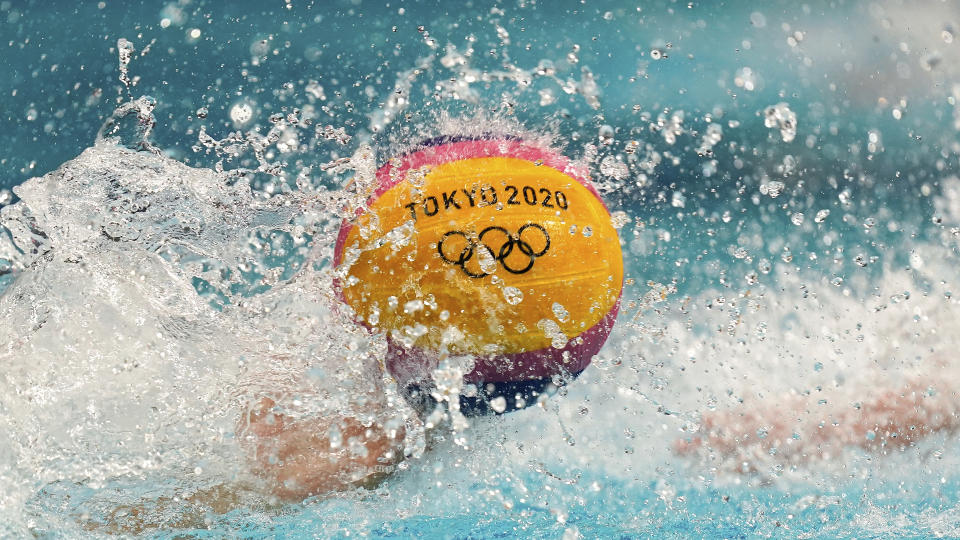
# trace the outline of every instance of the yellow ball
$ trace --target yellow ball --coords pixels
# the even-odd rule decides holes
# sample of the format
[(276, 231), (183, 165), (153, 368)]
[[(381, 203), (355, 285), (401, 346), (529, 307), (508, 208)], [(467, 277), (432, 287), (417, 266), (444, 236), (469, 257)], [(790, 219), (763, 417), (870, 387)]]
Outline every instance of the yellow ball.
[(425, 142), (416, 150), (378, 169), (378, 183), (364, 210), (341, 226), (334, 263), (346, 271), (338, 292), (366, 325), (387, 332), (393, 348), (403, 352), (388, 359), (388, 368), (403, 383), (425, 379), (443, 354), (471, 355), (477, 363), (464, 380), (478, 383), (540, 379), (561, 373), (580, 373), (608, 336), (618, 308), (623, 278), (621, 246), (607, 210), (583, 171), (553, 150), (511, 138), (447, 138)]

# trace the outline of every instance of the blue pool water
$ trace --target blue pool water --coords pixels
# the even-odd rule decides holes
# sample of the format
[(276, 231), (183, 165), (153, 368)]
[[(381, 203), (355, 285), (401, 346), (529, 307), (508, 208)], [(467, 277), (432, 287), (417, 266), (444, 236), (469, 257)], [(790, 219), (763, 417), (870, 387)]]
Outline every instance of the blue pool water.
[[(960, 230), (960, 9), (946, 3), (874, 2), (649, 2), (418, 2), (322, 1), (230, 2), (175, 0), (165, 3), (0, 1), (0, 120), (0, 358), (0, 537), (66, 538), (133, 534), (159, 538), (282, 537), (464, 538), (737, 537), (960, 537), (960, 449), (951, 426), (905, 444), (869, 445), (849, 415), (914, 380), (954, 419), (960, 410), (954, 354), (960, 344), (957, 265)], [(350, 327), (333, 305), (330, 259), (351, 177), (430, 136), (479, 131), (541, 137), (588, 167), (609, 208), (618, 213), (627, 279), (620, 318), (609, 341), (585, 374), (542, 406), (499, 417), (471, 419), (467, 429), (427, 434), (387, 380), (383, 391), (408, 428), (407, 459), (382, 485), (284, 505), (245, 491), (222, 507), (193, 496), (251, 476), (235, 440), (238, 399), (254, 373), (276, 371), (281, 385), (305, 378), (324, 395), (307, 404), (320, 412), (340, 410), (362, 383), (341, 380), (341, 365), (383, 354), (384, 343)], [(733, 439), (686, 454), (678, 450), (709, 418), (744, 418), (761, 417)], [(935, 419), (920, 413), (902, 428), (920, 432)], [(786, 425), (783, 445), (767, 444)]]

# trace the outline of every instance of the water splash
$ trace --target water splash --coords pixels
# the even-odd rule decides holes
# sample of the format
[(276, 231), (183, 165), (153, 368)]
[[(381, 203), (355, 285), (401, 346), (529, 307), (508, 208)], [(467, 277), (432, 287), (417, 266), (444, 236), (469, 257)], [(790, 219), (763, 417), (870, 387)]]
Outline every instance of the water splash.
[[(153, 113), (157, 103), (155, 99), (149, 96), (143, 96), (134, 100), (128, 101), (117, 108), (103, 124), (98, 132), (96, 137), (98, 141), (108, 138), (114, 137), (130, 148), (141, 149), (159, 153), (159, 149), (154, 146), (149, 140), (156, 123)], [(132, 118), (136, 121), (131, 130), (126, 119)]]
[(788, 104), (782, 102), (765, 108), (763, 113), (764, 117), (764, 125), (769, 128), (777, 128), (783, 142), (792, 142), (796, 136), (797, 130), (797, 117), (795, 113), (791, 111)]
[[(15, 188), (21, 201), (0, 211), (0, 222), (9, 234), (14, 263), (22, 272), (0, 298), (0, 317), (6, 321), (0, 339), (7, 344), (0, 357), (8, 367), (0, 383), (6, 396), (2, 413), (4, 459), (0, 465), (7, 489), (0, 503), (5, 508), (21, 508), (38, 489), (60, 482), (80, 482), (94, 489), (119, 479), (179, 477), (189, 485), (202, 486), (232, 478), (242, 484), (259, 482), (249, 473), (236, 474), (236, 464), (245, 462), (233, 433), (245, 397), (268, 392), (289, 418), (328, 417), (332, 411), (356, 410), (359, 417), (374, 414), (367, 395), (385, 400), (377, 363), (382, 356), (365, 332), (332, 310), (332, 276), (321, 267), (305, 266), (291, 277), (259, 280), (271, 289), (253, 298), (244, 286), (255, 274), (270, 275), (268, 259), (278, 244), (253, 242), (256, 238), (311, 234), (315, 250), (332, 243), (332, 232), (323, 232), (323, 223), (303, 223), (304, 215), (330, 215), (326, 205), (336, 206), (335, 200), (294, 196), (282, 202), (255, 196), (247, 183), (229, 184), (213, 171), (193, 169), (153, 153), (135, 152), (102, 141), (56, 171)], [(59, 413), (66, 408), (76, 412), (66, 416)]]
[[(829, 96), (806, 104), (811, 88), (797, 85), (797, 103), (763, 106), (793, 94), (760, 59), (716, 76), (739, 96), (691, 100), (660, 92), (685, 55), (658, 42), (623, 47), (658, 56), (656, 63), (602, 70), (588, 38), (525, 54), (526, 35), (497, 7), (484, 20), (494, 37), (446, 42), (439, 24), (417, 32), (422, 60), (379, 70), (353, 90), (327, 73), (304, 78), (302, 99), (283, 86), (271, 94), (255, 70), (244, 70), (244, 96), (189, 106), (203, 122), (187, 128), (196, 139), (195, 159), (222, 173), (185, 168), (165, 158), (98, 145), (62, 171), (18, 188), (26, 203), (0, 208), (0, 288), (8, 287), (0, 354), (13, 368), (6, 374), (2, 417), (0, 475), (14, 489), (0, 501), (5, 524), (19, 519), (18, 536), (80, 530), (78, 524), (150, 510), (159, 524), (190, 513), (189, 527), (300, 533), (311, 527), (334, 534), (506, 535), (533, 530), (550, 535), (652, 535), (682, 516), (675, 529), (733, 537), (750, 521), (756, 534), (782, 534), (782, 524), (823, 534), (851, 535), (841, 522), (881, 534), (954, 534), (949, 509), (931, 509), (926, 498), (908, 518), (872, 501), (886, 494), (878, 486), (903, 471), (908, 487), (887, 492), (903, 502), (906, 491), (937, 493), (949, 506), (957, 488), (934, 477), (956, 465), (949, 445), (936, 440), (882, 459), (847, 448), (812, 466), (796, 455), (811, 452), (816, 433), (834, 426), (818, 410), (864, 402), (872, 388), (913, 372), (935, 372), (953, 341), (956, 304), (952, 277), (957, 245), (956, 181), (947, 155), (929, 164), (918, 134), (904, 151), (897, 130), (870, 126), (849, 137), (871, 156), (864, 160), (838, 143), (848, 136)], [(554, 400), (513, 415), (427, 438), (422, 425), (408, 421), (410, 459), (383, 489), (273, 510), (263, 497), (240, 497), (239, 512), (215, 514), (191, 498), (236, 471), (235, 422), (243, 395), (294, 388), (276, 407), (299, 420), (353, 404), (342, 395), (354, 379), (372, 380), (384, 345), (343, 322), (350, 317), (331, 308), (331, 243), (341, 218), (365, 203), (375, 166), (435, 135), (509, 133), (559, 144), (596, 178), (615, 214), (634, 267), (619, 331), (589, 371)], [(689, 466), (670, 458), (675, 440), (698, 432), (704, 411), (774, 410), (780, 396), (809, 398), (810, 411), (784, 444), (774, 425), (742, 423), (743, 445)], [(781, 29), (805, 81), (834, 58), (860, 69), (849, 53), (816, 56), (814, 35), (830, 25), (791, 29), (756, 12), (748, 18), (756, 28)], [(136, 149), (157, 146), (153, 104), (131, 100), (101, 135)], [(870, 99), (868, 105), (896, 121), (922, 119), (924, 99)], [(284, 42), (275, 36), (250, 49), (252, 67), (263, 67)], [(161, 28), (184, 24), (190, 9), (171, 3), (162, 11)], [(124, 88), (140, 85), (126, 72), (134, 47), (118, 44)], [(602, 21), (657, 20), (647, 7), (635, 14), (612, 11)], [(860, 493), (832, 488), (853, 474), (874, 483)], [(457, 385), (456, 369), (447, 369), (442, 396), (477, 390)], [(919, 72), (938, 80), (951, 63), (926, 61)], [(864, 99), (838, 75), (827, 75), (851, 100)], [(759, 52), (759, 37), (737, 36), (735, 46)], [(330, 428), (330, 444), (350, 446), (345, 430)], [(796, 500), (776, 491), (735, 488), (780, 483)], [(381, 381), (391, 408), (404, 410), (388, 381)], [(811, 132), (795, 139), (798, 105)], [(921, 201), (903, 210), (870, 201)], [(892, 74), (914, 54), (898, 48)], [(392, 237), (401, 253), (410, 231), (398, 230)], [(955, 106), (955, 95), (920, 92)], [(141, 429), (157, 434), (149, 443), (131, 435)], [(280, 107), (279, 117), (262, 122), (267, 107)], [(894, 45), (928, 50), (898, 36)], [(28, 121), (43, 117), (42, 107), (30, 107)], [(943, 44), (940, 17), (931, 34)], [(522, 298), (503, 289), (504, 302)], [(861, 113), (845, 101), (840, 112)], [(895, 8), (875, 4), (870, 14)], [(597, 32), (598, 44), (615, 36)], [(886, 158), (895, 166), (871, 168)]]
[(119, 38), (117, 43), (119, 74), (119, 79), (123, 84), (129, 96), (131, 81), (129, 77), (128, 68), (131, 59), (135, 51), (133, 43), (124, 38)]

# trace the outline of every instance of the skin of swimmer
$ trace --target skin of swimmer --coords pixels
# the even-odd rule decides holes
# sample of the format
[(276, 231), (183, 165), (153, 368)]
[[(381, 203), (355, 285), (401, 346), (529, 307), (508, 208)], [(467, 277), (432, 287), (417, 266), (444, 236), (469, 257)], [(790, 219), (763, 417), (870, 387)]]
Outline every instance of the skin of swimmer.
[(748, 474), (752, 457), (763, 455), (794, 463), (827, 459), (848, 447), (859, 447), (873, 453), (882, 454), (906, 448), (934, 433), (960, 431), (960, 392), (945, 386), (944, 381), (927, 378), (914, 378), (899, 386), (862, 391), (865, 399), (853, 400), (845, 395), (835, 395), (825, 401), (833, 406), (821, 405), (821, 399), (793, 394), (771, 402), (747, 404), (737, 409), (704, 413), (699, 429), (690, 437), (677, 441), (674, 450), (681, 455), (711, 453), (720, 458), (729, 458)]
[[(381, 423), (365, 423), (346, 415), (335, 418), (292, 419), (281, 412), (272, 398), (262, 397), (248, 407), (238, 430), (249, 461), (255, 474), (262, 479), (273, 494), (282, 500), (293, 501), (360, 487), (374, 487), (391, 474), (403, 457), (404, 430), (402, 426), (395, 429), (387, 428)], [(339, 435), (331, 441), (331, 431), (339, 431)]]

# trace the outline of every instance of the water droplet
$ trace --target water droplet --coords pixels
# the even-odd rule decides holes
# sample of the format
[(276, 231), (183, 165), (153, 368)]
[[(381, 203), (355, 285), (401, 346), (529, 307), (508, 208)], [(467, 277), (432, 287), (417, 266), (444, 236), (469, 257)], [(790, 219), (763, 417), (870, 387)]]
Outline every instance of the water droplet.
[(764, 341), (766, 336), (767, 330), (767, 324), (761, 321), (757, 324), (755, 328), (754, 333), (758, 340)]
[(498, 396), (490, 400), (490, 406), (493, 411), (497, 413), (503, 413), (506, 409), (507, 404), (506, 399), (502, 396)]
[(797, 118), (795, 113), (789, 109), (788, 104), (782, 102), (775, 105), (767, 107), (764, 111), (764, 125), (769, 128), (779, 128), (783, 142), (790, 142), (794, 140), (797, 132)]
[(134, 47), (133, 43), (124, 38), (120, 38), (117, 42), (118, 55), (120, 76), (119, 79), (127, 89), (131, 86), (131, 81), (128, 75), (128, 65), (134, 52)]
[(750, 66), (744, 66), (736, 71), (733, 82), (738, 88), (742, 88), (747, 91), (753, 91), (759, 89), (761, 85), (761, 80), (758, 74)]
[(679, 191), (675, 191), (672, 195), (671, 201), (671, 205), (676, 208), (684, 208), (685, 206), (686, 197)]
[(557, 349), (562, 349), (568, 342), (567, 336), (561, 330), (557, 322), (551, 319), (541, 319), (537, 324), (538, 329), (542, 331), (547, 338), (551, 339), (551, 346)]
[(335, 424), (329, 428), (328, 433), (327, 432), (328, 439), (331, 449), (337, 449), (341, 447), (343, 443), (342, 433), (338, 426)]
[(424, 307), (424, 301), (417, 299), (406, 302), (403, 310), (405, 314), (412, 314), (423, 309)]
[(617, 210), (611, 213), (611, 223), (615, 229), (620, 229), (626, 225), (630, 222), (630, 217), (626, 212)]
[(779, 196), (785, 188), (785, 184), (780, 181), (769, 181), (769, 182), (762, 184), (759, 189), (760, 193), (775, 198)]
[(482, 272), (489, 274), (493, 274), (497, 269), (497, 260), (488, 249), (479, 249), (475, 251), (478, 258), (478, 264)]
[(600, 165), (600, 172), (605, 175), (613, 178), (616, 180), (622, 180), (629, 176), (629, 169), (627, 164), (617, 159), (616, 157), (608, 155), (609, 156), (604, 157)]
[(765, 27), (767, 22), (765, 17), (762, 13), (758, 12), (752, 12), (749, 17), (750, 21), (753, 26), (757, 28), (761, 28)]
[(918, 253), (914, 252), (909, 255), (909, 263), (911, 267), (915, 269), (921, 269), (924, 265), (924, 260)]
[(424, 325), (419, 323), (412, 326), (403, 326), (403, 333), (415, 339), (421, 337), (426, 334), (430, 330)]
[(249, 103), (241, 102), (233, 105), (230, 110), (229, 115), (231, 119), (238, 128), (246, 124), (253, 118), (253, 108)]
[(569, 319), (569, 314), (563, 305), (557, 303), (553, 303), (552, 310), (556, 318), (561, 322), (565, 322)]
[(522, 302), (524, 296), (521, 290), (515, 287), (509, 286), (502, 289), (502, 293), (507, 303), (511, 305), (516, 305)]
[(600, 127), (598, 131), (598, 135), (599, 139), (602, 144), (606, 145), (613, 144), (615, 132), (612, 126), (604, 124)]

